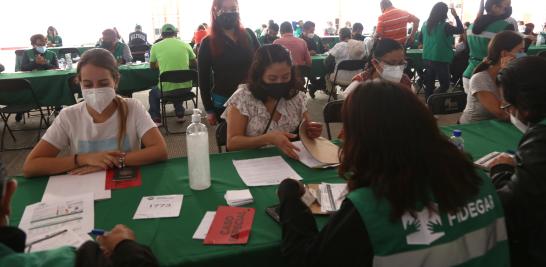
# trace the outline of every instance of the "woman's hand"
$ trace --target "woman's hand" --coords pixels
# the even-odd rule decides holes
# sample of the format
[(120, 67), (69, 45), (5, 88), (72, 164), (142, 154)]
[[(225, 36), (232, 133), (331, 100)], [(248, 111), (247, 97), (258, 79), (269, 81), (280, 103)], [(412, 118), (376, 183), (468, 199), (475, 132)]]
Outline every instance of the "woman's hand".
[(267, 134), (268, 140), (269, 138), (269, 143), (277, 147), (278, 148), (285, 154), (291, 158), (298, 160), (299, 158), (296, 152), (297, 151), (301, 151), (291, 143), (290, 139), (297, 137), (296, 135), (288, 133), (280, 132), (271, 132)]
[(304, 124), (305, 129), (308, 137), (312, 139), (315, 139), (321, 136), (323, 128), (322, 124), (314, 122), (309, 122), (305, 121)]
[(117, 151), (111, 151), (107, 152), (102, 152), (86, 154), (79, 155), (79, 164), (83, 166), (87, 166), (98, 167), (104, 170), (116, 167), (120, 168), (121, 166), (120, 162), (120, 158), (124, 156), (124, 153)]
[(508, 56), (502, 57), (500, 61), (501, 65), (501, 69), (503, 69), (507, 67), (509, 63), (515, 59), (516, 58), (512, 55), (510, 55)]
[(100, 171), (104, 170), (100, 167), (94, 166), (85, 166), (83, 167), (77, 168), (69, 172), (68, 173), (68, 174), (73, 175), (83, 175)]
[(103, 236), (98, 236), (97, 241), (105, 254), (105, 255), (110, 256), (116, 247), (119, 243), (125, 240), (135, 240), (135, 235), (133, 231), (124, 225), (118, 224), (111, 231), (107, 233)]
[(216, 114), (214, 113), (208, 113), (207, 115), (207, 119), (210, 126), (215, 126), (218, 122), (216, 116)]

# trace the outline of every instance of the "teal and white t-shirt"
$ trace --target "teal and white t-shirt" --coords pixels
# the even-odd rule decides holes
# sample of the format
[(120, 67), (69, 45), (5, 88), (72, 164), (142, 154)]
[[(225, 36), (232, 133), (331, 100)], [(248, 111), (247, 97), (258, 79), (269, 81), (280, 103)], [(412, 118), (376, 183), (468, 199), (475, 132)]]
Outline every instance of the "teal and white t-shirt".
[[(118, 151), (118, 144), (119, 115), (117, 111), (107, 120), (102, 123), (94, 123), (92, 117), (88, 112), (84, 101), (77, 104), (63, 109), (58, 116), (53, 122), (42, 139), (60, 150), (69, 149), (69, 154), (80, 154), (105, 151)], [(122, 147), (122, 152), (127, 152), (139, 150), (141, 146), (141, 139), (150, 129), (157, 127), (144, 107), (138, 100), (132, 99), (125, 99), (128, 109), (126, 136), (125, 136)]]

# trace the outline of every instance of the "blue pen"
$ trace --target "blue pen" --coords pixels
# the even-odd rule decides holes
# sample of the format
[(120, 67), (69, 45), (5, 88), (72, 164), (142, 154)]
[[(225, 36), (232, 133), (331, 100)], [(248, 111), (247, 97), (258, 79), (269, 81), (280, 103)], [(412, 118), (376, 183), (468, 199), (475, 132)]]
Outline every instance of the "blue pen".
[(95, 236), (103, 236), (105, 234), (105, 230), (99, 229), (94, 229), (88, 234)]

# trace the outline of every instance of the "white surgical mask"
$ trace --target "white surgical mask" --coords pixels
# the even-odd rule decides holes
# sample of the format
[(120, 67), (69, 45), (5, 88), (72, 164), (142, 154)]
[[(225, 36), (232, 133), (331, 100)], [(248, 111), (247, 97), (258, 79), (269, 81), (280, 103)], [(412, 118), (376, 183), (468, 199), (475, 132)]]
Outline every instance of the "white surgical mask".
[(528, 130), (529, 126), (524, 123), (515, 116), (512, 114), (510, 114), (510, 119), (511, 123), (523, 133), (524, 133)]
[(42, 54), (46, 52), (47, 51), (47, 47), (45, 46), (38, 46), (37, 48), (36, 46), (36, 50), (40, 53)]
[(103, 88), (98, 88), (82, 89), (82, 94), (85, 101), (88, 106), (100, 114), (104, 111), (104, 109), (110, 105), (112, 101), (116, 96), (114, 88), (110, 87), (101, 87)]
[(310, 33), (306, 35), (308, 36), (307, 37), (311, 39), (314, 38), (315, 34), (314, 33)]
[(393, 82), (398, 83), (400, 82), (404, 73), (405, 66), (403, 65), (393, 66), (395, 65), (389, 65), (385, 64), (383, 67), (383, 72), (381, 73), (381, 77), (386, 80)]

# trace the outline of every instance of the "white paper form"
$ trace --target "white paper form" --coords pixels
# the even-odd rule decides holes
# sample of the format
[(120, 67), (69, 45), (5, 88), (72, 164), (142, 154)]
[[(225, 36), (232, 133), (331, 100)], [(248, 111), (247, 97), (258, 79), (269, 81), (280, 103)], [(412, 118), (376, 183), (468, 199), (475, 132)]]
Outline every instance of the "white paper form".
[(69, 197), (89, 193), (93, 193), (94, 199), (95, 200), (111, 199), (111, 191), (105, 189), (106, 175), (106, 171), (102, 171), (84, 175), (65, 175), (51, 176), (49, 180), (42, 198), (42, 202), (49, 202), (63, 199)]
[(183, 195), (166, 195), (162, 196), (147, 196), (142, 198), (137, 210), (134, 215), (133, 219), (140, 219), (161, 218), (178, 217), (180, 213), (183, 199)]
[(86, 238), (69, 229), (64, 229), (64, 230), (52, 232), (38, 237), (34, 240), (27, 240), (27, 249), (24, 251), (31, 252), (35, 252), (56, 249), (65, 246), (69, 246), (77, 248), (87, 241), (93, 240), (88, 236), (88, 234)]
[(41, 236), (65, 229), (69, 229), (75, 232), (84, 239), (88, 238), (87, 234), (94, 228), (94, 203), (92, 193), (76, 196), (59, 201), (47, 202), (41, 202), (30, 205), (26, 207), (19, 226), (27, 235), (27, 240), (35, 240)]
[(200, 240), (204, 240), (206, 237), (213, 221), (216, 213), (215, 211), (208, 211), (204, 216), (197, 229), (193, 236), (193, 239)]
[(262, 186), (277, 185), (281, 183), (284, 179), (289, 178), (296, 180), (303, 180), (288, 164), (282, 157), (278, 156), (269, 157), (245, 160), (234, 160), (233, 163), (240, 177), (247, 186)]
[(347, 193), (347, 184), (335, 184), (323, 183), (319, 185), (320, 197), (321, 212), (333, 212), (338, 211)]

